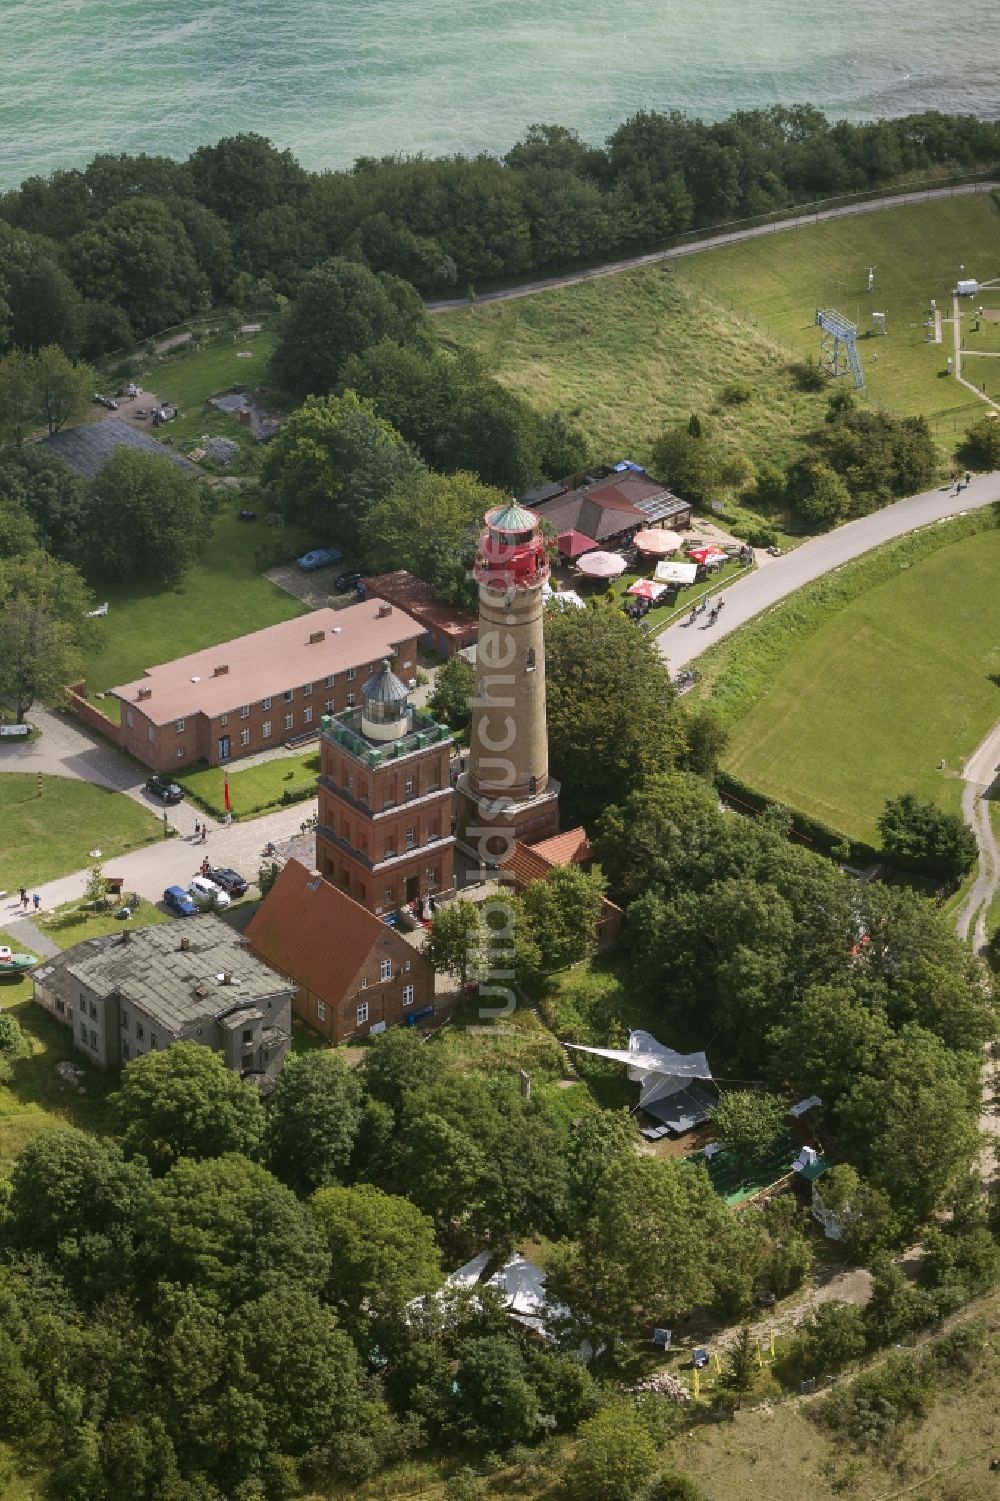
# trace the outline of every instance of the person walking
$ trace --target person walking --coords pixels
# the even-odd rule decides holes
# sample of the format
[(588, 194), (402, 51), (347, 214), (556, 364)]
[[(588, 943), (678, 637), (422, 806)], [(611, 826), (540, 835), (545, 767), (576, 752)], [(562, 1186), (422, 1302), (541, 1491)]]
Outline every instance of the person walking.
[(201, 829), (201, 825), (200, 820), (196, 819), (194, 827), (194, 838), (196, 843), (200, 839)]
[(972, 476), (971, 471), (967, 469), (965, 473), (965, 488), (968, 488), (971, 483)]
[(19, 889), (19, 898), (22, 908), (26, 910), (29, 902), (28, 895), (25, 887), (22, 885)]
[(33, 904), (33, 908), (35, 913), (39, 912), (41, 905), (41, 898), (38, 892), (34, 893), (32, 898)]

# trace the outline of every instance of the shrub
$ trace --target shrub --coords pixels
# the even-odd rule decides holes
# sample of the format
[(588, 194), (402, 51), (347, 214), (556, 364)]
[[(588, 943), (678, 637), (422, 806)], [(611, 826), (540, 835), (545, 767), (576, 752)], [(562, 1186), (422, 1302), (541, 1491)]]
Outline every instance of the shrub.
[(862, 1374), (847, 1388), (836, 1392), (816, 1409), (817, 1419), (835, 1432), (860, 1447), (874, 1447), (886, 1445), (896, 1439), (904, 1426), (915, 1423), (925, 1416), (934, 1390), (933, 1376), (928, 1366), (909, 1356), (892, 1355), (878, 1369)]
[(822, 390), (827, 380), (820, 367), (802, 362), (791, 367), (791, 373), (798, 390), (805, 392), (817, 392)]
[(720, 393), (720, 400), (723, 405), (730, 406), (738, 406), (752, 401), (753, 392), (751, 386), (745, 382), (736, 381), (729, 383), (723, 387)]

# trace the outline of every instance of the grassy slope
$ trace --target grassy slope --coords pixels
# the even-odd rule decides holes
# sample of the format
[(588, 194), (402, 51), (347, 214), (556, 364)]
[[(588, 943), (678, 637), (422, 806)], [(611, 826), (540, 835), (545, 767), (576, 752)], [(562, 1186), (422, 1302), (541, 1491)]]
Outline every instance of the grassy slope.
[(876, 820), (886, 797), (910, 789), (958, 812), (961, 786), (955, 772), (1000, 714), (995, 675), (1000, 669), (1000, 592), (994, 587), (1000, 560), (1000, 534), (993, 531), (963, 539), (913, 564), (833, 613), (776, 671), (768, 689), (732, 727), (724, 767), (752, 785), (861, 839), (873, 839)]
[[(821, 416), (824, 397), (799, 393), (787, 376), (788, 358), (818, 358), (815, 307), (833, 304), (867, 328), (871, 309), (888, 312), (889, 336), (862, 342), (871, 397), (901, 413), (945, 414), (938, 426), (943, 441), (964, 428), (982, 408), (966, 390), (939, 376), (950, 348), (924, 343), (923, 316), (932, 296), (947, 315), (960, 261), (981, 280), (1000, 274), (1000, 213), (988, 195), (919, 204), (825, 223), (680, 258), (670, 272), (659, 266), (524, 299), (437, 315), (436, 325), (446, 346), (478, 349), (490, 370), (545, 411), (558, 407), (576, 415), (590, 438), (594, 460), (629, 455), (642, 461), (660, 428), (696, 410), (713, 414), (721, 436), (754, 459), (786, 460)], [(754, 386), (754, 400), (743, 407), (718, 407), (720, 388), (738, 379)], [(1000, 394), (1000, 360), (970, 361), (970, 379), (987, 380), (991, 394)], [(985, 325), (978, 336), (969, 327), (968, 346), (995, 347), (998, 325)], [(873, 297), (864, 290), (866, 264), (878, 266)]]
[[(719, 433), (733, 448), (743, 448), (752, 460), (788, 458), (798, 447), (798, 435), (821, 422), (825, 396), (799, 392), (788, 374), (788, 353), (765, 339), (749, 320), (723, 315), (716, 301), (660, 268), (619, 275), (541, 295), (435, 316), (435, 324), (446, 347), (478, 349), (489, 370), (544, 411), (559, 408), (578, 419), (586, 432), (594, 461), (626, 457), (647, 461), (652, 442), (663, 427), (686, 418), (692, 410), (712, 414)], [(754, 400), (734, 407), (719, 406), (721, 388), (738, 380), (753, 384)]]
[(162, 838), (161, 822), (134, 800), (90, 783), (59, 777), (43, 777), (43, 797), (38, 797), (36, 774), (6, 773), (0, 775), (0, 822), (4, 831), (0, 847), (0, 889), (15, 891), (21, 883), (30, 889), (58, 876), (87, 867), (90, 848), (99, 847), (106, 861)]
[(144, 899), (132, 911), (132, 919), (127, 923), (113, 915), (120, 903), (114, 898), (110, 898), (112, 905), (109, 911), (97, 913), (87, 909), (79, 903), (71, 903), (48, 914), (43, 913), (36, 920), (40, 928), (62, 949), (67, 949), (87, 939), (111, 933), (121, 933), (125, 927), (144, 928), (172, 921), (172, 915)]
[[(765, 332), (815, 359), (819, 348), (813, 315), (817, 306), (835, 306), (867, 332), (872, 310), (887, 312), (889, 333), (886, 338), (865, 338), (860, 345), (870, 397), (902, 414), (934, 414), (966, 409), (954, 419), (964, 425), (982, 409), (969, 392), (940, 375), (951, 349), (952, 326), (944, 324), (944, 344), (925, 343), (923, 320), (932, 297), (943, 314), (951, 316), (951, 292), (963, 262), (968, 274), (983, 280), (1000, 276), (1000, 212), (989, 194), (902, 207), (824, 223), (701, 253), (678, 262), (677, 274), (708, 295), (722, 296), (740, 309), (750, 310)], [(1000, 360), (970, 361), (969, 379), (986, 380), (990, 394), (1000, 395)], [(995, 325), (987, 324), (974, 336), (969, 322), (968, 347), (996, 347)], [(867, 295), (866, 266), (877, 266), (875, 292)], [(997, 292), (976, 300), (997, 307)], [(942, 424), (944, 437), (951, 431), (951, 421)]]

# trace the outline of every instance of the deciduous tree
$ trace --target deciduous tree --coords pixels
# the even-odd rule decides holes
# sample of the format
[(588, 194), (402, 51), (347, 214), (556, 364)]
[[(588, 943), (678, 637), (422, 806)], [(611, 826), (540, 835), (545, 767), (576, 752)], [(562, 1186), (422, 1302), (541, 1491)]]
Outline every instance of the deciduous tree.
[(104, 462), (94, 482), (88, 517), (87, 551), (93, 570), (101, 576), (176, 584), (192, 564), (210, 535), (211, 492), (165, 458), (121, 447)]
[(154, 1173), (163, 1174), (181, 1157), (212, 1158), (239, 1151), (253, 1156), (260, 1150), (264, 1129), (264, 1114), (258, 1090), (225, 1065), (220, 1055), (195, 1042), (181, 1041), (164, 1050), (149, 1051), (134, 1059), (124, 1070), (121, 1087), (110, 1101), (115, 1124), (127, 1155), (145, 1157)]
[(342, 1180), (350, 1158), (360, 1122), (360, 1083), (356, 1074), (335, 1054), (324, 1050), (289, 1055), (267, 1101), (266, 1159), (275, 1175), (302, 1196)]

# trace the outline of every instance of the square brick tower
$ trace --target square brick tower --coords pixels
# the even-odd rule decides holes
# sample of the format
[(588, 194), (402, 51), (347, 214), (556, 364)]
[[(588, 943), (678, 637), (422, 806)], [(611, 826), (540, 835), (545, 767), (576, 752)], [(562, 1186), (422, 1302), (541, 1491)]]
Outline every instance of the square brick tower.
[(543, 616), (543, 589), (550, 571), (538, 516), (515, 502), (487, 513), (474, 569), (479, 588), (479, 631), (469, 763), (458, 784), (458, 839), (486, 865), (504, 864), (516, 841), (532, 843), (557, 833), (559, 784), (548, 773)]
[(395, 911), (407, 903), (454, 887), (450, 773), (451, 736), (447, 728), (412, 709), (405, 687), (386, 661), (363, 685), (361, 707), (322, 719), (316, 863), (321, 875), (377, 915)]

